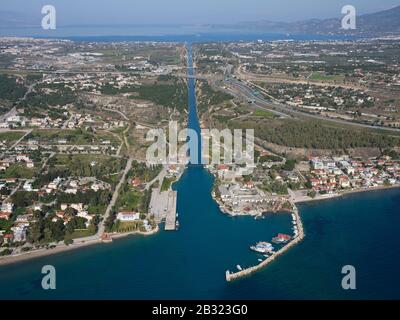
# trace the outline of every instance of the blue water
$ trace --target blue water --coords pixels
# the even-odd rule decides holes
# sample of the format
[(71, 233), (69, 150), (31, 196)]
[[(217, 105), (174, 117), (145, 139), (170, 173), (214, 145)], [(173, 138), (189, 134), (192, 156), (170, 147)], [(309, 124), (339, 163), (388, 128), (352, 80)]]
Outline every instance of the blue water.
[(56, 30), (44, 30), (39, 26), (35, 28), (0, 28), (0, 36), (34, 37), (41, 38), (46, 38), (69, 39), (75, 41), (108, 42), (129, 41), (147, 41), (170, 42), (186, 42), (241, 41), (251, 41), (262, 40), (266, 41), (283, 40), (335, 40), (358, 39), (354, 36), (338, 35), (289, 34), (283, 33), (255, 32), (242, 31), (234, 29), (211, 29), (206, 27), (196, 26), (181, 26), (177, 25), (175, 26), (58, 26)]
[[(267, 215), (265, 219), (255, 220), (250, 217), (231, 218), (223, 214), (211, 197), (213, 177), (200, 166), (190, 166), (176, 186), (178, 193), (178, 209), (181, 228), (176, 232), (162, 232), (150, 237), (134, 236), (117, 240), (110, 244), (98, 245), (6, 266), (0, 267), (0, 299), (257, 299), (400, 299), (400, 278), (397, 273), (400, 268), (400, 241), (398, 235), (400, 223), (400, 189), (351, 195), (340, 199), (300, 205), (300, 212), (304, 223), (306, 238), (298, 245), (257, 274), (231, 283), (225, 281), (225, 269), (235, 270), (237, 263), (244, 267), (255, 264), (260, 256), (249, 250), (249, 246), (257, 241), (268, 240), (278, 233), (290, 233), (290, 215), (283, 213)], [(41, 290), (41, 267), (48, 264), (55, 266), (57, 271), (57, 289), (53, 291)], [(354, 265), (357, 271), (357, 291), (344, 291), (341, 287), (341, 270), (344, 265)], [(189, 125), (198, 131), (195, 99), (194, 82), (189, 80)]]

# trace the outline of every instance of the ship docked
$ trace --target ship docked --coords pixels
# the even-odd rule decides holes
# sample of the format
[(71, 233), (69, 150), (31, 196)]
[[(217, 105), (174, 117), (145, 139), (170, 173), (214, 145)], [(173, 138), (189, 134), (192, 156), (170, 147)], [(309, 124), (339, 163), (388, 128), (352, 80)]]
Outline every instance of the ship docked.
[(250, 249), (259, 253), (269, 253), (273, 251), (274, 249), (274, 248), (271, 243), (265, 242), (260, 242), (255, 245), (256, 246), (251, 246)]
[(273, 241), (271, 242), (278, 244), (284, 244), (290, 241), (291, 239), (292, 238), (288, 235), (284, 234), (279, 234), (271, 240)]

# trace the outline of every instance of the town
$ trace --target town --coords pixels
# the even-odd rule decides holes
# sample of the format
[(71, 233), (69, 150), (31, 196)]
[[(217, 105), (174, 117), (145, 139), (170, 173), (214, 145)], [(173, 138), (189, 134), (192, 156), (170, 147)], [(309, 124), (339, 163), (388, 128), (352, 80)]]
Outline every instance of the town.
[(176, 195), (171, 186), (183, 172), (184, 166), (148, 165), (145, 158), (148, 143), (145, 138), (146, 131), (155, 127), (167, 127), (164, 118), (179, 120), (185, 126), (184, 113), (186, 85), (177, 74), (185, 67), (184, 46), (176, 46), (169, 43), (80, 43), (67, 40), (46, 40), (26, 38), (1, 38), (0, 43), (0, 152), (0, 190), (1, 198), (0, 221), (0, 256), (12, 256), (52, 249), (61, 249), (69, 246), (111, 241), (114, 236), (133, 234), (151, 235), (159, 230), (158, 224), (167, 219), (166, 230), (175, 230), (179, 224), (176, 218)]

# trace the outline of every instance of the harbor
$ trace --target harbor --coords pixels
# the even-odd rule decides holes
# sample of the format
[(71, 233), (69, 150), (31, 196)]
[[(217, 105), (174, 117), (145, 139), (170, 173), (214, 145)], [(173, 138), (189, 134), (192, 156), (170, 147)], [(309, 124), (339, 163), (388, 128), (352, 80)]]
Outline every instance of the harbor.
[(288, 243), (278, 250), (274, 252), (270, 251), (270, 255), (264, 260), (259, 259), (259, 264), (246, 268), (238, 268), (239, 271), (235, 272), (226, 271), (226, 281), (230, 282), (237, 279), (247, 276), (251, 274), (259, 271), (275, 260), (277, 258), (289, 250), (303, 240), (305, 235), (302, 223), (297, 207), (293, 203), (293, 211), (292, 216), (293, 220), (293, 237)]

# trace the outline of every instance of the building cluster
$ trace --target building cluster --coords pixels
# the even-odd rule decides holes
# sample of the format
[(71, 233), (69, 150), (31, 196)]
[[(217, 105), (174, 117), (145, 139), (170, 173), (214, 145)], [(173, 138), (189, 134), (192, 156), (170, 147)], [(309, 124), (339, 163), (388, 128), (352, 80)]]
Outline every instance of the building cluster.
[(392, 186), (400, 184), (400, 162), (391, 160), (388, 156), (378, 159), (370, 159), (365, 161), (352, 159), (348, 156), (341, 157), (328, 157), (320, 158), (318, 157), (310, 159), (311, 169), (308, 179), (312, 189), (321, 193), (332, 193), (344, 189), (350, 189), (369, 188), (381, 186)]
[[(89, 191), (111, 190), (110, 184), (92, 177), (72, 178), (67, 179), (58, 177), (39, 188), (35, 188), (32, 180), (26, 180), (22, 183), (18, 183), (15, 179), (5, 179), (0, 182), (0, 190), (9, 190), (10, 194), (21, 191), (36, 193), (38, 197), (55, 196), (59, 193), (70, 194), (71, 196)], [(40, 201), (36, 201), (30, 206), (25, 208), (25, 214), (18, 214), (14, 217), (15, 210), (17, 209), (10, 196), (2, 196), (2, 203), (0, 211), (0, 220), (12, 221), (13, 225), (11, 228), (12, 233), (2, 236), (9, 242), (20, 242), (26, 240), (26, 232), (31, 223), (35, 222), (33, 213), (36, 211), (42, 211), (44, 206)], [(79, 202), (77, 203), (61, 203), (56, 211), (52, 223), (62, 219), (65, 225), (74, 217), (79, 217), (84, 219), (86, 228), (90, 225), (95, 215), (88, 213), (88, 205)], [(53, 201), (53, 205), (57, 204), (57, 199)]]
[(276, 212), (286, 208), (287, 198), (274, 195), (269, 195), (259, 188), (257, 184), (251, 179), (243, 179), (243, 176), (240, 170), (234, 165), (220, 165), (215, 168), (208, 166), (208, 168), (217, 178), (219, 182), (213, 193), (215, 198), (218, 202), (222, 210), (232, 215), (259, 215), (267, 211)]
[(27, 168), (32, 169), (35, 167), (34, 161), (31, 159), (29, 154), (19, 153), (15, 154), (13, 154), (8, 156), (1, 160), (0, 161), (0, 172), (4, 172), (5, 171), (13, 165), (16, 164), (21, 164)]
[[(24, 110), (19, 110), (17, 114), (6, 117), (3, 121), (0, 122), (0, 128), (10, 129), (21, 128), (32, 127), (44, 129), (57, 128), (61, 128), (64, 122), (63, 118), (57, 118), (53, 119), (47, 116), (41, 118), (35, 117), (26, 117), (22, 115)], [(65, 115), (69, 115), (67, 111), (64, 111)]]

